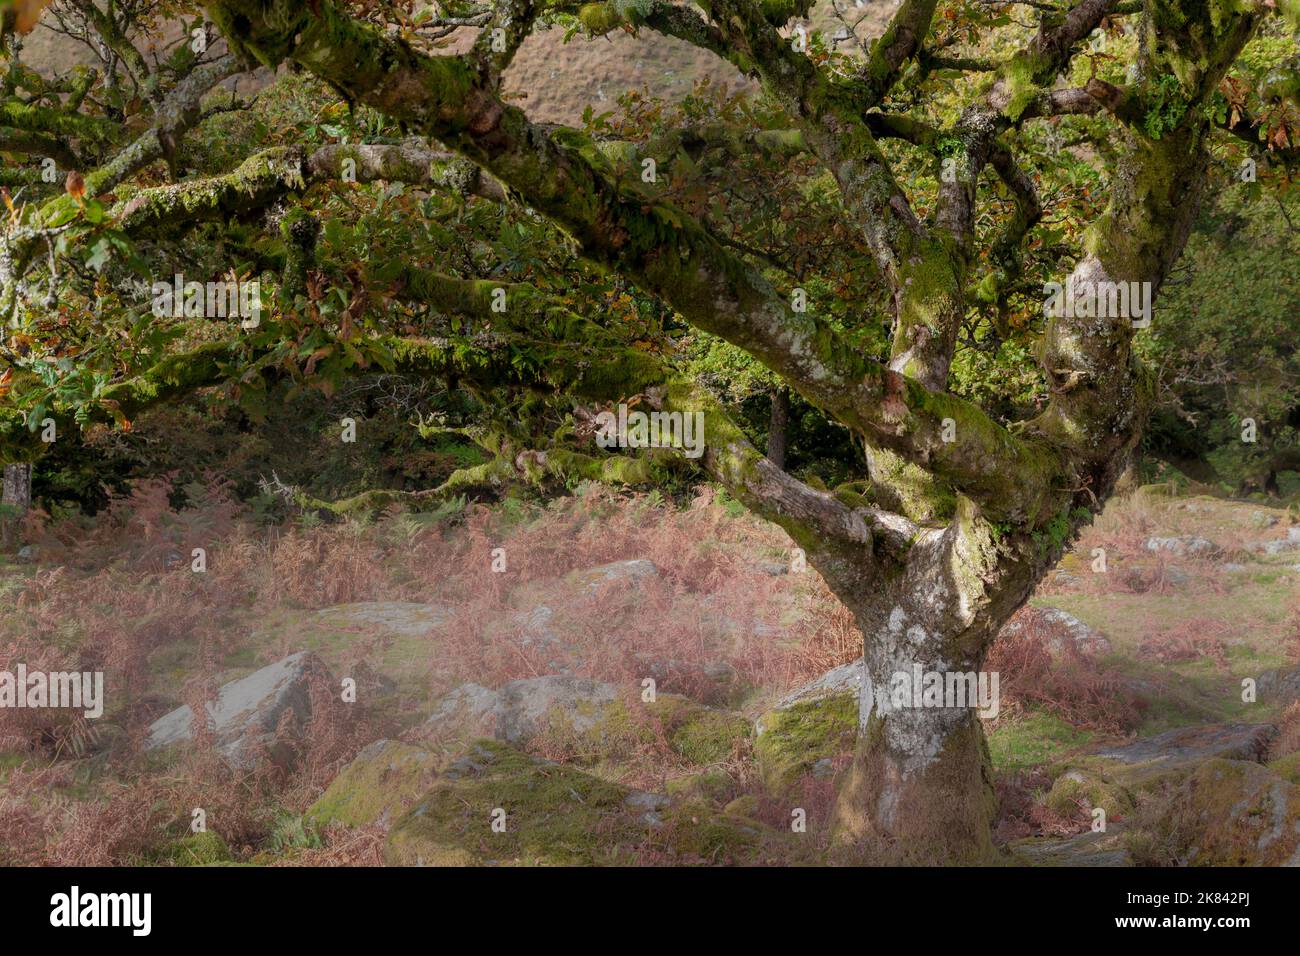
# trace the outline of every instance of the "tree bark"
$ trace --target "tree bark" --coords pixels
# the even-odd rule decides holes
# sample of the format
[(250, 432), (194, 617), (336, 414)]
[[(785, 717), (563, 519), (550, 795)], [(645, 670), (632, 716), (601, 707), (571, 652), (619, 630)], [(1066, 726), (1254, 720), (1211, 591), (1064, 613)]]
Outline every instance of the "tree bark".
[(790, 410), (790, 396), (788, 388), (780, 387), (771, 393), (771, 410), (766, 455), (778, 468), (785, 469), (788, 441), (788, 429)]
[[(866, 676), (860, 701), (859, 734), (853, 760), (838, 796), (832, 826), (835, 843), (871, 864), (950, 865), (992, 863), (999, 859), (991, 837), (997, 809), (990, 756), (977, 711), (969, 707), (897, 707), (892, 697), (895, 674), (911, 674), (915, 664), (924, 672), (980, 672), (988, 641), (970, 633), (946, 634), (906, 623), (909, 619), (905, 612), (894, 615), (895, 627), (887, 625), (882, 640), (866, 641)], [(962, 661), (946, 660), (945, 649), (965, 641), (975, 643), (980, 649)]]
[(3, 492), (0, 496), (0, 502), (3, 506), (3, 514), (0, 518), (0, 546), (7, 548), (12, 547), (17, 541), (20, 524), (31, 504), (31, 491), (32, 467), (30, 463), (5, 464), (3, 474)]

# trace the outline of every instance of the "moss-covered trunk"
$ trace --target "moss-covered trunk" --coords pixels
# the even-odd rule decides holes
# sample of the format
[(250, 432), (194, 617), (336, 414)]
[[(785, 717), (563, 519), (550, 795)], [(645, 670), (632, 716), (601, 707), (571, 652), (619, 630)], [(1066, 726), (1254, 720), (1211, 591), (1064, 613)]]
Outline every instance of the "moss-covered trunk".
[(946, 706), (939, 694), (926, 695), (926, 680), (947, 681), (948, 675), (974, 675), (977, 687), (991, 629), (984, 621), (962, 633), (937, 632), (915, 620), (908, 611), (898, 606), (880, 629), (866, 640), (865, 655), (867, 688), (861, 696), (858, 740), (853, 760), (838, 797), (833, 824), (835, 844), (863, 862), (938, 865), (989, 863), (997, 859), (991, 837), (996, 805), (988, 750), (976, 706)]

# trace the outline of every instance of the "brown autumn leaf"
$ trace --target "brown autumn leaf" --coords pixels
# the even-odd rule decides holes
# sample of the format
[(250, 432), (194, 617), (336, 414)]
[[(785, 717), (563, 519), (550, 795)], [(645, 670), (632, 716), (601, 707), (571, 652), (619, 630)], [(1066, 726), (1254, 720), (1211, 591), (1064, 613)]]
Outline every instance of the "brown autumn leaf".
[(27, 34), (34, 28), (39, 20), (44, 8), (50, 4), (53, 0), (11, 0), (16, 15), (14, 27), (19, 34)]
[(85, 186), (83, 176), (75, 169), (69, 172), (65, 182), (66, 192), (75, 199), (81, 200), (85, 194)]

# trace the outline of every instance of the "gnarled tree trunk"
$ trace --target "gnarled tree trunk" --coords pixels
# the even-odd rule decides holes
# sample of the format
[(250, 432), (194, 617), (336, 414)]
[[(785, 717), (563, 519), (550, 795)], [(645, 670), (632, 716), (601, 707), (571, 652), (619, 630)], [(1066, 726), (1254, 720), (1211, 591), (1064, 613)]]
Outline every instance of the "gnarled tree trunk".
[[(997, 808), (990, 759), (981, 724), (976, 689), (981, 679), (992, 696), (983, 702), (996, 710), (998, 682), (983, 669), (988, 649), (1002, 625), (1022, 603), (1055, 554), (1055, 549), (1003, 539), (965, 498), (948, 528), (923, 530), (911, 546), (902, 571), (881, 590), (846, 600), (864, 634), (865, 678), (860, 698), (859, 735), (853, 762), (840, 790), (833, 821), (835, 843), (851, 847), (868, 863), (990, 863), (998, 859), (991, 835)], [(961, 688), (961, 696), (936, 699), (923, 695), (917, 676), (935, 678), (945, 687)]]

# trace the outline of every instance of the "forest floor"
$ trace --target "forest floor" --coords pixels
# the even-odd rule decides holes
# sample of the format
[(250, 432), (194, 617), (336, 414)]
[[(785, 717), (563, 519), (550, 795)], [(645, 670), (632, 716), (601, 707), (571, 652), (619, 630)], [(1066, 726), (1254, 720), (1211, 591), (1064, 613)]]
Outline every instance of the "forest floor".
[[(815, 863), (827, 860), (829, 812), (856, 735), (861, 637), (813, 571), (803, 571), (784, 534), (709, 491), (684, 509), (591, 486), (544, 507), (512, 501), (490, 510), (282, 527), (261, 526), (221, 489), (146, 482), (97, 518), (31, 524), (23, 556), (0, 559), (0, 670), (103, 671), (104, 716), (90, 720), (73, 711), (0, 709), (0, 861), (12, 863), (329, 865), (383, 863)], [(1283, 863), (1300, 859), (1300, 528), (1293, 513), (1260, 503), (1171, 496), (1151, 487), (1110, 504), (997, 641), (986, 669), (1000, 672), (1000, 712), (985, 724), (1001, 809), (996, 834), (1006, 864)], [(202, 701), (213, 717), (206, 730), (189, 719)]]

